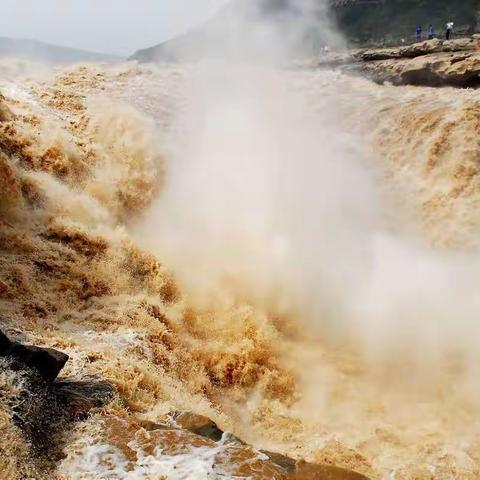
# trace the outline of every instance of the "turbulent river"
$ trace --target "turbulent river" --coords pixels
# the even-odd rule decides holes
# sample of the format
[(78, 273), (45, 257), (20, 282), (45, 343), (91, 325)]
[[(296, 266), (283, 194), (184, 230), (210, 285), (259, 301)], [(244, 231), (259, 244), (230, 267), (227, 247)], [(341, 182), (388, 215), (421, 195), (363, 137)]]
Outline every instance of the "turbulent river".
[(190, 65), (77, 66), (54, 73), (19, 74), (14, 64), (2, 65), (2, 104), (15, 115), (0, 122), (0, 316), (4, 330), (26, 342), (63, 350), (71, 357), (62, 375), (75, 380), (101, 379), (110, 382), (118, 393), (115, 400), (64, 432), (62, 455), (37, 461), (13, 419), (16, 392), (23, 387), (14, 373), (0, 372), (0, 465), (6, 478), (111, 479), (175, 479), (246, 478), (231, 457), (221, 468), (212, 469), (212, 457), (225, 455), (224, 446), (184, 445), (181, 452), (155, 448), (155, 435), (145, 428), (145, 422), (160, 422), (170, 411), (191, 411), (203, 415), (256, 448), (279, 452), (295, 458), (348, 468), (374, 479), (474, 479), (480, 476), (479, 314), (480, 148), (480, 92), (472, 90), (382, 86), (337, 72), (199, 63)]

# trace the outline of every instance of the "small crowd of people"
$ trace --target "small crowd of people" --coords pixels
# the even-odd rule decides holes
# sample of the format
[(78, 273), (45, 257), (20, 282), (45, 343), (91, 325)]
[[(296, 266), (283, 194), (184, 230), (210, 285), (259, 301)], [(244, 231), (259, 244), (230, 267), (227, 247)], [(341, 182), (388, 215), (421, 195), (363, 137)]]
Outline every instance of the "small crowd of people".
[[(446, 40), (450, 40), (453, 34), (454, 22), (448, 22), (445, 27), (445, 32)], [(420, 24), (416, 30), (416, 38), (419, 43), (422, 39), (422, 36), (423, 28)], [(434, 28), (432, 24), (429, 25), (429, 26), (427, 35), (429, 40), (433, 39), (435, 36)]]

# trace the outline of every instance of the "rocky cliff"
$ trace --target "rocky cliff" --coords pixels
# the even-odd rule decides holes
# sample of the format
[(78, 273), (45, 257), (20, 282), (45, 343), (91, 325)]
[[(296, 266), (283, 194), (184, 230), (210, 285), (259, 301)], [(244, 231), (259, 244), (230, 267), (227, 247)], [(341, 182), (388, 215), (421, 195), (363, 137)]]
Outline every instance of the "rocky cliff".
[(450, 41), (443, 41), (436, 39), (404, 47), (367, 50), (356, 55), (356, 60), (360, 61), (359, 68), (376, 82), (381, 84), (388, 82), (397, 85), (453, 86), (462, 87), (477, 87), (480, 83), (480, 49), (479, 36), (474, 34), (474, 38), (466, 38)]

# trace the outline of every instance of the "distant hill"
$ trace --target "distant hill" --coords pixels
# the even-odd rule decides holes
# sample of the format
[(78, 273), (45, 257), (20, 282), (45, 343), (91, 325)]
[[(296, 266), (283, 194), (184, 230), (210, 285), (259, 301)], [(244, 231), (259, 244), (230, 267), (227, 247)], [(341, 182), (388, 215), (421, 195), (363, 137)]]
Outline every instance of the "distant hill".
[(115, 62), (123, 59), (117, 56), (86, 51), (58, 46), (34, 40), (18, 39), (0, 37), (0, 58), (17, 58), (33, 60), (54, 64), (63, 64), (81, 62)]
[[(403, 38), (408, 42), (413, 39), (417, 25), (422, 24), (426, 33), (429, 23), (433, 24), (438, 35), (442, 35), (445, 23), (450, 20), (454, 22), (459, 33), (472, 33), (477, 30), (480, 13), (480, 0), (463, 0), (455, 2), (451, 0), (330, 0), (330, 7), (327, 14), (324, 0), (308, 0), (309, 9), (307, 15), (297, 7), (303, 2), (299, 0), (233, 0), (212, 19), (204, 25), (170, 41), (136, 52), (132, 58), (141, 61), (175, 60), (179, 59), (200, 58), (207, 52), (210, 56), (225, 49), (229, 42), (233, 45), (250, 41), (261, 50), (262, 39), (255, 31), (255, 22), (251, 20), (259, 15), (268, 18), (273, 18), (284, 34), (289, 36), (300, 24), (305, 30), (305, 47), (314, 48), (329, 42), (323, 30), (325, 23), (321, 21), (327, 17), (348, 43), (359, 46), (380, 44), (397, 43)], [(242, 5), (243, 22), (232, 22), (231, 19), (239, 5)]]
[(153, 61), (195, 59), (201, 58), (207, 55), (211, 57), (220, 56), (227, 52), (235, 55), (241, 49), (248, 50), (247, 45), (252, 47), (249, 51), (256, 50), (261, 54), (263, 39), (265, 32), (257, 20), (261, 16), (266, 15), (270, 18), (274, 19), (277, 25), (284, 24), (287, 29), (292, 17), (298, 13), (290, 4), (290, 0), (231, 0), (213, 18), (202, 25), (187, 32), (171, 40), (152, 47), (137, 51), (130, 59), (146, 62)]

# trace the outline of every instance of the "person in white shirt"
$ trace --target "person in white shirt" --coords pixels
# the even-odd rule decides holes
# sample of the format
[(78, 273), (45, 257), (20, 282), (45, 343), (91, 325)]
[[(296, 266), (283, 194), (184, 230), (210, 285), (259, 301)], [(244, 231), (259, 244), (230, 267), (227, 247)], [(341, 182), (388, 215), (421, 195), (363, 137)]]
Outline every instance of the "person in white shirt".
[(454, 23), (452, 22), (448, 22), (446, 25), (446, 40), (450, 40), (451, 36), (453, 32)]

